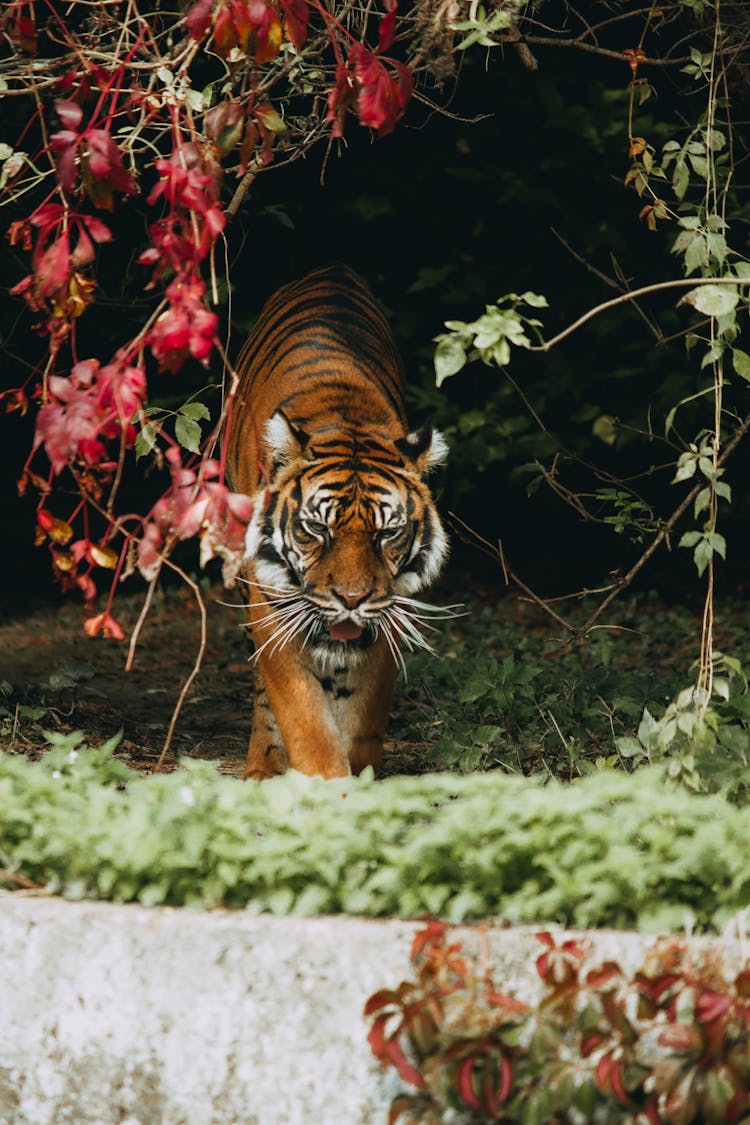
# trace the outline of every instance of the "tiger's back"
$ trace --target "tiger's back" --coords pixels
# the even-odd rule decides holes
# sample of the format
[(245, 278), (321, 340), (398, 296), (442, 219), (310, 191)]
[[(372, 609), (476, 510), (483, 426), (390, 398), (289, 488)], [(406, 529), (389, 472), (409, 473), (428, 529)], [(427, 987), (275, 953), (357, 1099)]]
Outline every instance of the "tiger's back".
[(410, 434), (405, 417), (403, 366), (388, 323), (363, 282), (347, 267), (330, 265), (282, 288), (267, 302), (237, 362), (239, 383), (228, 443), (227, 472), (233, 487), (254, 497), (254, 515), (248, 529), (244, 575), (248, 591), (249, 622), (255, 648), (253, 725), (245, 775), (259, 779), (285, 770), (289, 765), (306, 773), (339, 776), (379, 764), (400, 647), (426, 647), (418, 617), (429, 609), (412, 596), (436, 575), (446, 554), (446, 539), (424, 476), (446, 454), (443, 439), (428, 427)]
[[(296, 424), (314, 430), (337, 419), (390, 429), (396, 438), (406, 431), (404, 367), (388, 322), (363, 282), (347, 265), (335, 264), (317, 270), (278, 289), (266, 303), (235, 365), (242, 379), (236, 399), (226, 462), (233, 488), (252, 495), (257, 489), (263, 454), (263, 437), (268, 421), (279, 408)], [(259, 455), (247, 456), (252, 449)]]

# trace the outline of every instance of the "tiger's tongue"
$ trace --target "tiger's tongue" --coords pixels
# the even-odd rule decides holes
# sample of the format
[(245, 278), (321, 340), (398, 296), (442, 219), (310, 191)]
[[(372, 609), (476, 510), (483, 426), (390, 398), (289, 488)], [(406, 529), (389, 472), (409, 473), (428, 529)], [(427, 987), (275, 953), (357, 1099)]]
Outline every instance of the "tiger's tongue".
[(363, 628), (350, 620), (346, 620), (330, 626), (329, 633), (332, 639), (347, 641), (357, 639), (363, 634)]

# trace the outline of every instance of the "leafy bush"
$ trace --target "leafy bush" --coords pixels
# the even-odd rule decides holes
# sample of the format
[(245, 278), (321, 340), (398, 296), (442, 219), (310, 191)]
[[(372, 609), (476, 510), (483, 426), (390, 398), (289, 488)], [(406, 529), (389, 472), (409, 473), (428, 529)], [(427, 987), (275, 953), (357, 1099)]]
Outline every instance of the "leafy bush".
[(364, 1013), (375, 1017), (368, 1040), (376, 1056), (418, 1090), (395, 1098), (388, 1120), (438, 1125), (447, 1109), (471, 1113), (470, 1121), (570, 1125), (580, 1122), (689, 1125), (730, 1125), (750, 1120), (750, 962), (729, 976), (718, 951), (689, 952), (683, 943), (670, 938), (650, 947), (637, 973), (629, 978), (616, 962), (594, 964), (585, 943), (570, 939), (556, 942), (549, 932), (537, 935), (545, 948), (535, 960), (544, 993), (537, 1004), (524, 1003), (496, 986), (486, 955), (471, 956), (440, 924), (432, 923), (415, 938), (412, 954), (417, 978), (371, 996)]
[[(415, 719), (407, 724), (397, 715), (397, 733), (423, 745), (426, 758), (435, 766), (463, 771), (495, 767), (527, 773), (542, 771), (563, 780), (601, 768), (632, 768), (669, 757), (681, 778), (696, 790), (745, 786), (750, 696), (738, 661), (716, 653), (715, 697), (705, 715), (691, 716), (692, 691), (681, 691), (690, 673), (690, 657), (695, 653), (696, 615), (683, 606), (668, 606), (649, 594), (622, 599), (612, 623), (593, 632), (586, 646), (575, 645), (535, 607), (516, 600), (484, 605), (479, 598), (467, 598), (469, 612), (435, 641), (442, 660), (416, 655), (410, 658), (407, 689)], [(748, 663), (746, 606), (727, 600), (716, 622), (722, 645)], [(565, 612), (573, 628), (587, 620), (587, 601)]]
[(242, 907), (276, 913), (336, 913), (412, 917), (429, 913), (452, 921), (488, 917), (519, 923), (547, 920), (581, 927), (599, 925), (676, 929), (690, 921), (699, 929), (717, 928), (750, 902), (746, 844), (750, 831), (750, 810), (734, 808), (718, 796), (699, 796), (673, 787), (659, 768), (647, 767), (630, 776), (607, 770), (565, 786), (503, 775), (398, 777), (371, 784), (367, 779), (327, 782), (291, 774), (257, 786), (219, 775), (213, 765), (192, 761), (170, 775), (140, 777), (110, 758), (111, 743), (98, 750), (87, 749), (79, 736), (57, 736), (52, 751), (39, 762), (0, 755), (0, 858), (4, 883), (41, 882), (67, 895), (160, 904)]

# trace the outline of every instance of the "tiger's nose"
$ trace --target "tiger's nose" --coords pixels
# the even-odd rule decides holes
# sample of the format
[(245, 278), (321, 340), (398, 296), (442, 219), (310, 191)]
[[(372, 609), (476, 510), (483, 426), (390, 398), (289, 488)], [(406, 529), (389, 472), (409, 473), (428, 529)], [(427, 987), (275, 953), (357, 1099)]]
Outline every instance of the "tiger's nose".
[(334, 588), (333, 591), (337, 598), (342, 601), (347, 608), (353, 609), (360, 605), (368, 596), (371, 591), (350, 591)]

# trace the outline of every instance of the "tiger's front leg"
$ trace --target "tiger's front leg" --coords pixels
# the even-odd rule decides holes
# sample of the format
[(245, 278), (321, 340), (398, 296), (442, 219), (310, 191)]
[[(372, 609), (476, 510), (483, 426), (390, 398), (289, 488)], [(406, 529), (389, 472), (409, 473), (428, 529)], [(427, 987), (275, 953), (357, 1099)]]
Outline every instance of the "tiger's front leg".
[(292, 768), (304, 773), (328, 778), (358, 774), (369, 765), (377, 772), (382, 761), (383, 743), (395, 678), (395, 664), (384, 639), (380, 637), (370, 648), (350, 659), (319, 662), (310, 651), (303, 651), (293, 640), (280, 652), (263, 651), (263, 609), (255, 615), (255, 637), (259, 650), (254, 671), (255, 691), (252, 731), (244, 778), (263, 780)]
[(289, 760), (279, 727), (269, 701), (260, 669), (256, 667), (253, 674), (253, 709), (252, 728), (246, 764), (242, 775), (243, 779), (249, 779), (259, 781), (284, 773), (289, 767)]
[(396, 672), (395, 663), (384, 639), (380, 637), (367, 652), (363, 660), (344, 671), (343, 684), (337, 687), (335, 674), (333, 678), (332, 693), (335, 705), (340, 704), (336, 720), (346, 744), (351, 771), (355, 776), (370, 765), (377, 773), (382, 763), (384, 738), (390, 711)]
[(341, 740), (324, 688), (299, 638), (293, 637), (280, 647), (275, 642), (278, 621), (273, 607), (261, 593), (255, 593), (249, 607), (253, 641), (256, 649), (254, 673), (255, 699), (252, 728), (248, 756), (243, 776), (260, 780), (283, 772), (290, 767), (308, 775), (319, 775), (326, 778), (346, 776), (351, 773), (347, 751)]
[(305, 662), (292, 641), (283, 651), (270, 657), (260, 652), (256, 664), (256, 698), (248, 758), (243, 776), (260, 780), (284, 771), (290, 767), (308, 775), (329, 778), (351, 775), (348, 755), (335, 722), (324, 686)]

